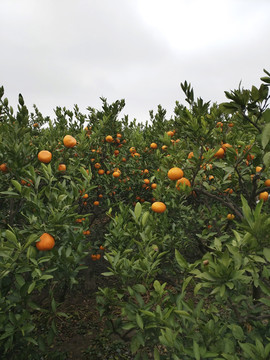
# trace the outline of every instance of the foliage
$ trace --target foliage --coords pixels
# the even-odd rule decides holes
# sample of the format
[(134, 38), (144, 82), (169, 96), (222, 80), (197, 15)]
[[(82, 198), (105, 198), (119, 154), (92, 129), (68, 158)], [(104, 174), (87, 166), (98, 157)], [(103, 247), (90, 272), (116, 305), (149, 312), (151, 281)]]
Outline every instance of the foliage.
[[(57, 308), (67, 292), (76, 285), (79, 272), (87, 267), (91, 268), (103, 257), (107, 267), (103, 275), (114, 279), (112, 286), (98, 288), (97, 301), (101, 316), (106, 318), (109, 329), (130, 345), (130, 349), (135, 359), (265, 359), (269, 359), (270, 275), (269, 214), (268, 196), (270, 179), (270, 111), (268, 107), (270, 75), (265, 69), (265, 75), (259, 88), (252, 86), (251, 90), (239, 88), (225, 94), (229, 101), (218, 105), (195, 98), (191, 85), (186, 82), (180, 85), (185, 94), (188, 107), (176, 102), (173, 118), (166, 119), (166, 110), (159, 105), (156, 114), (150, 110), (150, 122), (143, 125), (119, 116), (126, 102), (122, 100), (109, 104), (103, 97), (101, 111), (89, 107), (87, 115), (81, 113), (75, 104), (73, 111), (57, 107), (55, 120), (44, 118), (35, 105), (33, 113), (29, 113), (21, 94), (16, 115), (4, 95), (4, 88), (0, 87), (0, 209), (0, 352), (9, 359), (26, 358), (30, 352), (34, 358), (45, 353), (57, 335), (56, 318), (67, 316)], [(35, 244), (45, 231), (55, 238), (55, 247), (47, 252), (37, 251)], [(166, 175), (173, 166), (182, 169), (186, 184), (179, 186)], [(39, 161), (37, 155), (42, 149), (52, 152), (52, 160), (46, 164)], [(167, 208), (162, 214), (151, 211), (151, 202), (163, 202)], [(67, 149), (62, 140), (67, 134), (76, 138), (76, 146)], [(37, 321), (42, 313), (47, 315), (47, 321), (41, 334)], [(59, 168), (59, 164), (66, 164), (66, 170)], [(40, 300), (45, 293), (46, 302)], [(259, 199), (264, 192), (264, 200)]]

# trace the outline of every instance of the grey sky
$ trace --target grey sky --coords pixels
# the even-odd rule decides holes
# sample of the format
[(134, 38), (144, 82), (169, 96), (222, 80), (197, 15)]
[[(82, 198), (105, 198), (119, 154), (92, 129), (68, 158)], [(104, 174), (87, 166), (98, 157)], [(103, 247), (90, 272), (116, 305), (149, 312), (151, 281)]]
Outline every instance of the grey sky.
[(128, 114), (130, 119), (135, 118), (142, 123), (149, 118), (149, 110), (156, 110), (159, 103), (168, 111), (168, 118), (173, 112), (175, 101), (185, 102), (179, 83), (186, 80), (192, 83), (196, 97), (202, 97), (206, 101), (225, 101), (224, 91), (237, 88), (241, 80), (244, 87), (261, 84), (259, 78), (264, 75), (263, 68), (270, 71), (270, 1), (264, 0), (95, 0), (0, 0), (0, 42), (1, 46), (0, 67), (0, 85), (5, 86), (5, 94), (13, 106), (17, 105), (18, 94), (21, 92), (30, 111), (35, 103), (44, 116), (48, 115), (54, 118), (53, 109), (57, 106), (65, 106), (71, 110), (76, 103), (84, 114), (88, 106), (100, 108), (101, 104), (99, 97), (104, 96), (110, 102), (124, 98), (127, 104), (121, 115)]

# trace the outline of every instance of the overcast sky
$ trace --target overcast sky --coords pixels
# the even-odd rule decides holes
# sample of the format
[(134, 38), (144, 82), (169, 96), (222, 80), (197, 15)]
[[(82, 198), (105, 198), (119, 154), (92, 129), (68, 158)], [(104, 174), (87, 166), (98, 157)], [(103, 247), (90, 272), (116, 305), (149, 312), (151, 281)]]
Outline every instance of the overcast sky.
[(0, 83), (5, 89), (5, 96), (9, 99), (12, 106), (17, 106), (18, 93), (22, 94), (31, 112), (35, 103), (43, 115), (54, 117), (53, 109), (57, 106), (64, 106), (72, 110), (75, 103), (84, 114), (88, 106), (100, 109), (101, 105), (100, 97), (106, 97), (110, 103), (124, 97), (126, 105), (121, 115), (128, 114), (131, 121), (135, 117), (138, 122), (145, 122), (149, 117), (149, 110), (156, 110), (159, 103), (167, 110), (168, 118), (172, 115), (176, 99), (184, 104), (184, 96), (179, 84), (186, 80), (192, 84), (196, 97), (202, 97), (205, 101), (220, 102), (225, 100), (224, 91), (237, 88), (240, 82), (246, 88), (260, 84), (260, 77), (264, 75), (263, 68), (270, 71), (270, 0), (0, 0)]

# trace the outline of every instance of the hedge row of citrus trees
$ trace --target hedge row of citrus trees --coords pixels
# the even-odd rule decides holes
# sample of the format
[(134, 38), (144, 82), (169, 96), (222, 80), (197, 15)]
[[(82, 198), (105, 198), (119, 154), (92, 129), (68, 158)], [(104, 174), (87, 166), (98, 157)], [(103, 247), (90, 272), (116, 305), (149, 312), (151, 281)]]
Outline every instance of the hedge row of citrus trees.
[[(129, 344), (135, 359), (256, 359), (268, 359), (270, 352), (270, 281), (270, 231), (268, 194), (270, 187), (270, 108), (268, 110), (270, 75), (266, 70), (261, 86), (225, 92), (229, 101), (219, 105), (206, 103), (200, 98), (195, 100), (191, 84), (181, 83), (188, 106), (176, 103), (173, 117), (167, 121), (165, 110), (159, 105), (156, 115), (150, 111), (150, 122), (144, 125), (129, 121), (127, 115), (119, 121), (119, 115), (125, 105), (123, 100), (110, 104), (102, 97), (102, 109), (98, 111), (89, 107), (87, 115), (82, 114), (76, 105), (73, 111), (56, 107), (54, 122), (42, 116), (36, 107), (30, 114), (20, 94), (16, 114), (4, 96), (4, 89), (0, 87), (0, 198), (0, 351), (7, 358), (37, 358), (47, 351), (57, 333), (56, 318), (67, 315), (58, 311), (58, 305), (72, 286), (76, 285), (79, 272), (101, 260), (108, 269), (101, 276), (113, 276), (115, 286), (99, 288), (96, 298), (101, 315), (106, 319), (109, 327)], [(41, 314), (46, 321), (41, 332), (39, 319)], [(104, 220), (111, 220), (104, 229)]]

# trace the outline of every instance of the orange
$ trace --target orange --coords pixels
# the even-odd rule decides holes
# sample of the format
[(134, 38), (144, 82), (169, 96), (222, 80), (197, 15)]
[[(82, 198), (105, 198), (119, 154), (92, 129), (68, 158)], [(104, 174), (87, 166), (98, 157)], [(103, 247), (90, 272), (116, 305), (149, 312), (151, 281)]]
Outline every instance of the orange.
[(82, 232), (84, 233), (82, 234), (86, 235), (90, 235), (90, 230), (87, 230)]
[(118, 132), (116, 136), (119, 138), (123, 137), (121, 136), (123, 135), (119, 133)]
[(40, 125), (38, 123), (34, 123), (33, 126), (34, 127), (36, 128)]
[(223, 127), (223, 123), (221, 122), (217, 122), (216, 127), (221, 127), (222, 128)]
[(66, 165), (64, 164), (59, 164), (58, 169), (58, 171), (62, 171), (62, 172), (66, 171)]
[(227, 217), (228, 220), (233, 220), (235, 217), (235, 215), (233, 214), (228, 214)]
[(264, 184), (266, 187), (270, 187), (270, 179), (266, 179), (264, 183)]
[(2, 163), (0, 166), (0, 171), (5, 172), (9, 171), (8, 170), (6, 163)]
[(183, 177), (177, 181), (176, 186), (177, 190), (180, 190), (180, 186), (181, 184), (185, 184), (186, 186), (191, 187), (191, 183), (190, 182), (187, 178)]
[(117, 178), (118, 177), (122, 174), (121, 173), (120, 171), (114, 171), (112, 175), (113, 175), (113, 177)]
[(167, 150), (167, 146), (165, 145), (163, 145), (162, 148), (162, 150), (165, 150), (163, 151)]
[(190, 158), (194, 157), (194, 153), (192, 152), (191, 151), (188, 155), (188, 159), (192, 159)]
[(126, 162), (126, 158), (124, 156), (122, 159), (122, 162)]
[(265, 203), (268, 199), (269, 195), (267, 191), (263, 192), (262, 191), (259, 195), (259, 199), (261, 200), (262, 199)]
[(97, 169), (99, 169), (101, 166), (101, 164), (99, 163), (95, 163), (94, 167)]
[(224, 189), (224, 192), (229, 192), (227, 193), (231, 194), (233, 193), (233, 189), (229, 188), (228, 187), (225, 191)]
[(166, 209), (166, 205), (162, 202), (154, 202), (151, 207), (152, 210), (157, 213), (163, 213)]
[(104, 252), (105, 248), (105, 247), (101, 245), (100, 244), (100, 248), (99, 246), (100, 250), (103, 250)]
[(150, 180), (148, 179), (144, 179), (144, 183), (147, 184), (151, 183), (150, 182)]
[(51, 250), (55, 245), (55, 241), (53, 237), (49, 234), (47, 233), (43, 233), (40, 237), (40, 241), (36, 242), (36, 246), (38, 250), (43, 251)]
[(224, 157), (224, 153), (225, 153), (224, 149), (222, 147), (213, 155), (217, 158), (222, 159)]
[(232, 145), (228, 144), (229, 143), (226, 143), (222, 144), (221, 148), (222, 147), (225, 152), (227, 148), (232, 148)]
[(181, 169), (177, 167), (174, 167), (170, 169), (167, 174), (169, 179), (172, 180), (177, 180), (183, 177), (184, 173), (183, 173), (182, 169)]
[(167, 134), (169, 136), (173, 136), (174, 134), (174, 132), (172, 131), (168, 131)]
[(150, 147), (153, 149), (157, 149), (157, 147), (158, 147), (156, 143), (151, 143)]
[(135, 157), (136, 155), (136, 157), (140, 157), (140, 154), (136, 152), (132, 155)]
[(154, 182), (151, 186), (152, 189), (156, 189), (157, 188), (157, 184), (155, 183)]
[(135, 153), (136, 151), (135, 147), (132, 147), (128, 150), (132, 153)]
[(114, 154), (116, 157), (119, 153), (119, 150), (114, 150)]
[(109, 136), (106, 136), (106, 141), (110, 143), (113, 142), (113, 137), (111, 135), (107, 135)]
[(102, 169), (99, 169), (98, 172), (99, 175), (102, 175), (106, 172)]
[(87, 193), (83, 195), (84, 200), (85, 199), (88, 198), (88, 194)]
[(68, 148), (73, 148), (77, 143), (76, 139), (70, 135), (66, 135), (63, 140), (64, 146)]
[(209, 178), (210, 181), (214, 179), (214, 176), (212, 175), (210, 175)]
[(43, 150), (38, 153), (38, 159), (39, 161), (44, 163), (48, 163), (52, 160), (52, 156), (51, 152), (50, 152), (46, 150)]
[(256, 168), (256, 173), (260, 172), (262, 169), (262, 167), (258, 166)]
[(94, 201), (93, 204), (94, 206), (98, 206), (99, 205), (99, 201)]

